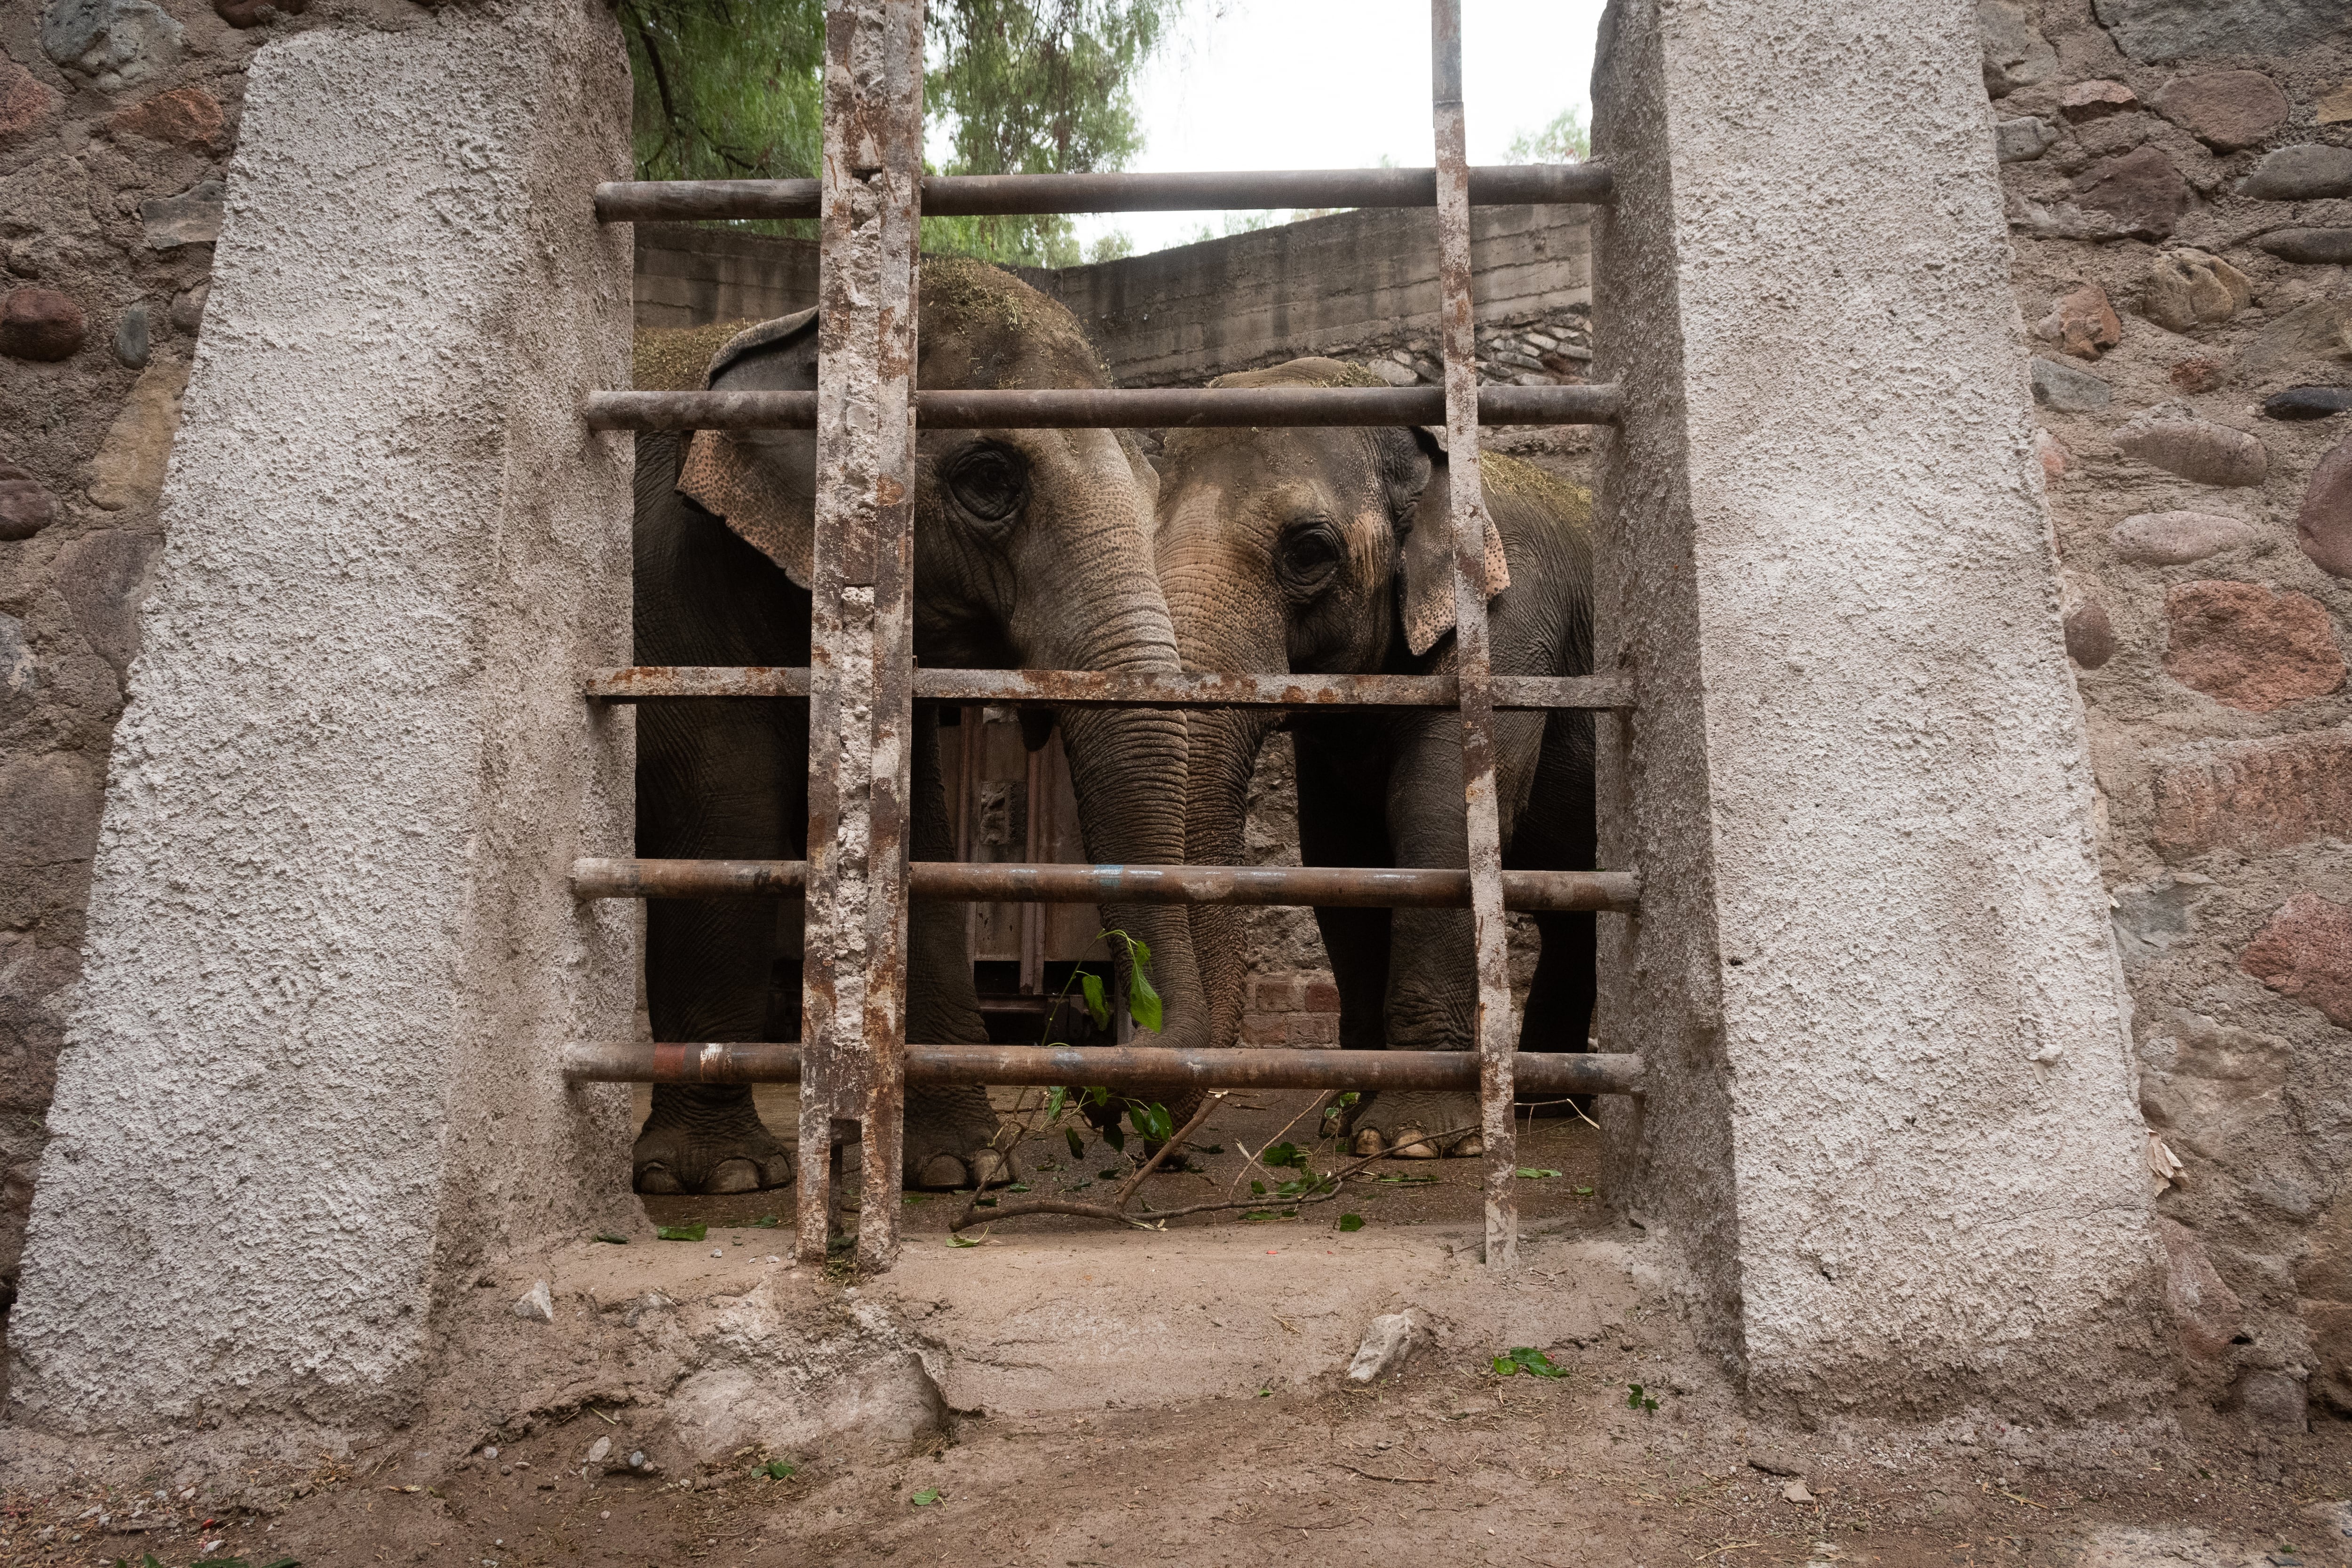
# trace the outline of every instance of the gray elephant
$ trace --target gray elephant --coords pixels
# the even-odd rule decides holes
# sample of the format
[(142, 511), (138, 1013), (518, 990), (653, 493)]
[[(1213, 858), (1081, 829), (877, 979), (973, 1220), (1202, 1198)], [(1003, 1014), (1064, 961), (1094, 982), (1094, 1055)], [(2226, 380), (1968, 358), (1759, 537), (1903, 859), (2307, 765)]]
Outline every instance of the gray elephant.
[[(1187, 668), (1236, 672), (1436, 673), (1453, 667), (1454, 605), (1446, 458), (1433, 437), (1413, 428), (1296, 428), (1171, 432), (1161, 464), (1157, 552), (1160, 578)], [(1451, 709), (1305, 714), (1294, 721), (1300, 855), (1307, 865), (1462, 868), (1467, 864), (1459, 718)], [(1545, 677), (1591, 672), (1590, 498), (1528, 464), (1491, 455), (1480, 466), (1492, 525), (1487, 546), (1493, 671)], [(1472, 921), (1467, 910), (1316, 909), (1339, 994), (1341, 1046), (1350, 1048), (1471, 1049), (1476, 1003)], [(1580, 870), (1593, 867), (1593, 726), (1589, 711), (1497, 714), (1497, 787), (1506, 867)], [(1257, 752), (1279, 721), (1265, 712), (1213, 710), (1191, 720), (1187, 858), (1212, 864), (1241, 861), (1247, 788)], [(1519, 1035), (1523, 1049), (1585, 1049), (1593, 996), (1593, 917), (1587, 912), (1537, 915), (1543, 947)], [(1353, 1118), (1356, 1151), (1418, 1157), (1483, 1152), (1475, 1095), (1386, 1091), (1360, 1104)], [(1237, 1037), (1245, 965), (1230, 910), (1195, 910), (1195, 952), (1219, 1046)], [(1382, 385), (1367, 372), (1328, 359), (1305, 359), (1216, 381), (1215, 386)]]
[[(915, 508), (915, 652), (923, 666), (1174, 671), (1180, 663), (1150, 555), (1152, 475), (1130, 438), (1099, 429), (923, 432)], [(645, 665), (799, 666), (809, 662), (815, 452), (812, 431), (639, 437), (635, 540), (635, 653)], [(647, 858), (793, 858), (803, 856), (811, 747), (804, 702), (699, 699), (644, 704), (638, 719), (637, 851)], [(800, 1016), (796, 907), (751, 901), (656, 900), (649, 905), (646, 984), (657, 1040), (795, 1038)], [(1102, 386), (1103, 364), (1066, 309), (1006, 274), (974, 261), (927, 260), (920, 273), (918, 384), (931, 388)], [(1184, 733), (1180, 715), (1140, 711), (1061, 711), (1087, 853), (1096, 860), (1163, 864), (1182, 858)], [(636, 1188), (648, 1193), (747, 1191), (791, 1181), (791, 1153), (759, 1120), (748, 1088), (657, 1086), (634, 1154)], [(908, 1185), (936, 1188), (1005, 1182), (1013, 1172), (983, 1089), (908, 1089), (904, 1152)], [(918, 902), (909, 920), (908, 1037), (925, 1042), (984, 1041), (961, 906)], [(817, 334), (814, 310), (756, 326), (729, 341), (709, 365), (707, 384), (721, 390), (808, 390), (815, 385)], [(1206, 1029), (1183, 912), (1166, 907), (1104, 909), (1104, 919), (1149, 942), (1174, 1045)], [(953, 859), (934, 712), (919, 709), (913, 758), (913, 858)]]

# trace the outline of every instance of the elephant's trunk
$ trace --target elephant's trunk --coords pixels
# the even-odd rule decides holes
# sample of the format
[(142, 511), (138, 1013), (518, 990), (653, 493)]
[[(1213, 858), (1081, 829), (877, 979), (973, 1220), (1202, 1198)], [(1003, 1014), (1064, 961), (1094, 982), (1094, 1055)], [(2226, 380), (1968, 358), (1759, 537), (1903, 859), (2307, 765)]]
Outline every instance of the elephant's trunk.
[[(1181, 533), (1162, 542), (1161, 580), (1183, 665), (1186, 669), (1234, 673), (1284, 673), (1288, 668), (1278, 609), (1257, 603), (1259, 592), (1221, 555), (1202, 555)], [(1191, 716), (1183, 852), (1189, 863), (1236, 866), (1247, 862), (1245, 830), (1250, 784), (1258, 752), (1280, 720), (1265, 710), (1194, 710)], [(1208, 1005), (1209, 1044), (1224, 1048), (1238, 1043), (1247, 976), (1242, 911), (1228, 906), (1198, 906), (1192, 912), (1192, 942)]]
[[(1145, 516), (1129, 508), (1105, 506), (1090, 526), (1066, 526), (1033, 603), (1036, 615), (1015, 616), (1014, 637), (1024, 662), (1034, 668), (1171, 673), (1181, 668), (1159, 585), (1148, 568)], [(1057, 713), (1068, 756), (1085, 852), (1096, 863), (1176, 865), (1184, 860), (1187, 739), (1184, 715), (1171, 710), (1064, 709)], [(1150, 945), (1151, 983), (1164, 1002), (1159, 1044), (1192, 1047), (1207, 1043), (1208, 1025), (1187, 911), (1180, 905), (1106, 904), (1099, 910), (1105, 928), (1121, 930)]]

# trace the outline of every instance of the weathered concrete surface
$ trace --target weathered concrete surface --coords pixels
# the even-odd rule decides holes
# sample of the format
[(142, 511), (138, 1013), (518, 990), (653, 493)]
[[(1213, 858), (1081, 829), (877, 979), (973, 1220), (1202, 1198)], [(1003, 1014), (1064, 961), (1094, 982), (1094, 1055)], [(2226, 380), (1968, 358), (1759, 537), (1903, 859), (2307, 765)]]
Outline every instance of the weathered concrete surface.
[(633, 911), (570, 900), (563, 872), (574, 854), (626, 852), (632, 730), (578, 699), (578, 671), (626, 654), (630, 445), (580, 427), (578, 395), (627, 376), (628, 233), (594, 227), (585, 193), (627, 169), (627, 81), (611, 12), (596, 0), (530, 0), (400, 35), (318, 30), (265, 48), (252, 68), (220, 255), (163, 500), (169, 536), (113, 750), (81, 986), (61, 1068), (11, 1334), (13, 1416), (67, 1429), (228, 1421), (366, 1423), (404, 1416), (426, 1380), (432, 1324), (489, 1258), (551, 1232), (612, 1222), (627, 1199), (625, 1090), (567, 1096), (556, 1066), (564, 1039), (629, 1028), (636, 958)]
[(2150, 1322), (2157, 1264), (2117, 963), (2093, 852), (2093, 803), (2029, 412), (2023, 324), (2003, 289), (2009, 256), (1972, 7), (1963, 0), (1817, 6), (1796, 0), (1616, 0), (1604, 24), (1595, 91), (1600, 152), (1618, 170), (1619, 204), (1597, 237), (1597, 342), (1629, 409), (1606, 453), (1597, 663), (1637, 675), (1640, 713), (1602, 747), (1602, 863), (1642, 868), (1644, 914), (1602, 921), (1603, 1042), (1651, 1060), (1646, 1112), (1612, 1112), (1618, 1197), (1686, 1248), (1701, 1321), (1760, 1408), (1927, 1410), (1983, 1399), (2039, 1419), (2120, 1415), (2162, 1392)]

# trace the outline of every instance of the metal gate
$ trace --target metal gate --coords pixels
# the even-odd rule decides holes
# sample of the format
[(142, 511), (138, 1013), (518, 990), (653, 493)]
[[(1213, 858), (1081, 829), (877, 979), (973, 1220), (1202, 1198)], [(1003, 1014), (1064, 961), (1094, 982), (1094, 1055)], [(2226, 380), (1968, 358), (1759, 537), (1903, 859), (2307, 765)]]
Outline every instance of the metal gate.
[[(1516, 1262), (1514, 1091), (1635, 1093), (1643, 1063), (1633, 1054), (1516, 1051), (1507, 972), (1505, 910), (1635, 910), (1639, 886), (1631, 871), (1505, 871), (1501, 866), (1492, 721), (1496, 710), (1631, 709), (1631, 681), (1611, 678), (1493, 678), (1484, 590), (1486, 522), (1477, 460), (1481, 424), (1602, 424), (1618, 416), (1614, 386), (1481, 387), (1475, 384), (1469, 210), (1473, 205), (1609, 202), (1611, 173), (1600, 163), (1471, 168), (1466, 164), (1458, 0), (1432, 0), (1435, 168), (1224, 174), (925, 176), (921, 170), (922, 0), (845, 0), (827, 10), (823, 174), (820, 180), (615, 183), (596, 190), (598, 219), (817, 218), (821, 235), (819, 389), (813, 393), (592, 393), (583, 410), (591, 427), (633, 431), (815, 428), (818, 468), (812, 667), (806, 669), (635, 668), (595, 675), (585, 694), (610, 702), (710, 696), (805, 700), (812, 705), (808, 862), (582, 860), (572, 877), (580, 899), (806, 894), (803, 1043), (588, 1043), (568, 1050), (569, 1080), (730, 1083), (800, 1080), (799, 1256), (825, 1258), (836, 1171), (826, 1158), (837, 1123), (857, 1123), (864, 1146), (856, 1254), (862, 1268), (887, 1268), (898, 1251), (903, 1097), (906, 1082), (1477, 1089), (1482, 1110), (1486, 1261)], [(916, 428), (987, 428), (1442, 425), (1447, 429), (1454, 552), (1456, 673), (1452, 676), (1153, 675), (914, 668), (910, 605)], [(1441, 241), (1442, 387), (923, 391), (913, 388), (919, 216), (1295, 206), (1433, 205)], [(1459, 708), (1469, 848), (1467, 870), (909, 863), (909, 766), (914, 700), (953, 703), (1321, 710), (1337, 705)], [(1478, 984), (1475, 1052), (1030, 1047), (904, 1041), (908, 900), (1465, 907), (1473, 910)]]

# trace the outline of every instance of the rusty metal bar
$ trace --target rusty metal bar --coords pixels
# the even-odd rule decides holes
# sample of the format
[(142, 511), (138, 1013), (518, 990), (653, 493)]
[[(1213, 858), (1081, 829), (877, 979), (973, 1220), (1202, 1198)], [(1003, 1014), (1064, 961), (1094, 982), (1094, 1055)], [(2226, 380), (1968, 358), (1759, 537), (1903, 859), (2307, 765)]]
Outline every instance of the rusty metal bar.
[[(1016, 216), (1133, 211), (1430, 206), (1436, 201), (1436, 170), (1422, 168), (925, 176), (919, 194), (924, 216)], [(814, 218), (820, 213), (818, 180), (607, 182), (595, 188), (595, 216), (604, 223), (734, 218)], [(1613, 198), (1612, 178), (1605, 163), (1481, 166), (1469, 170), (1469, 199), (1473, 205), (1606, 204)]]
[[(1087, 671), (1002, 671), (918, 668), (913, 693), (918, 700), (965, 704), (1047, 705), (1060, 707), (1244, 707), (1309, 710), (1345, 705), (1451, 708), (1459, 702), (1454, 676), (1177, 674), (1118, 674)], [(809, 694), (809, 671), (791, 667), (634, 667), (594, 672), (584, 684), (586, 696), (614, 701), (686, 698), (801, 698)], [(1494, 677), (1490, 683), (1496, 710), (1614, 710), (1634, 706), (1633, 682), (1617, 677)]]
[(1490, 522), (1481, 487), (1465, 119), (1461, 91), (1461, 0), (1432, 0), (1433, 104), (1441, 325), (1446, 411), (1448, 495), (1454, 545), (1456, 619), (1454, 661), (1460, 688), (1468, 866), (1478, 987), (1475, 1034), (1485, 1155), (1485, 1262), (1507, 1269), (1517, 1264), (1515, 1074), (1516, 1050), (1503, 891), (1486, 600)]
[[(835, 1121), (858, 1121), (864, 1153), (857, 1254), (861, 1268), (887, 1268), (895, 1257), (901, 1180), (909, 770), (912, 728), (911, 647), (912, 498), (917, 484), (911, 370), (916, 357), (917, 183), (921, 179), (923, 0), (837, 0), (826, 9), (819, 295), (822, 309), (814, 418), (817, 455), (812, 633), (808, 907), (803, 972), (806, 1069), (799, 1121), (803, 1148), (831, 1147)], [(831, 1180), (822, 1162), (802, 1162), (798, 1253), (806, 1261), (824, 1258)]]
[[(1471, 1052), (1268, 1048), (1210, 1049), (1123, 1046), (1075, 1047), (908, 1044), (903, 1047), (906, 1081), (911, 1084), (984, 1084), (1012, 1086), (1097, 1085), (1117, 1089), (1188, 1085), (1203, 1088), (1465, 1090), (1479, 1084), (1480, 1058)], [(723, 1084), (799, 1081), (803, 1050), (792, 1043), (670, 1043), (575, 1042), (564, 1047), (566, 1082), (634, 1082)], [(1518, 1053), (1516, 1061), (1517, 1082), (1531, 1094), (1641, 1093), (1643, 1058), (1632, 1053)]]
[[(1363, 426), (1437, 425), (1446, 416), (1442, 387), (1331, 387), (947, 390), (917, 392), (915, 401), (918, 427), (966, 429)], [(583, 399), (583, 416), (591, 428), (665, 431), (810, 428), (814, 423), (818, 395), (805, 392), (594, 391)], [(1618, 418), (1622, 403), (1615, 385), (1487, 386), (1477, 392), (1478, 419), (1487, 425), (1543, 426), (1610, 424)]]
[[(1079, 904), (1114, 902), (1204, 905), (1466, 908), (1471, 906), (1471, 878), (1465, 869), (1304, 867), (1148, 866), (916, 861), (908, 866), (910, 896), (918, 900)], [(575, 899), (717, 899), (798, 897), (806, 884), (806, 861), (581, 858), (573, 862), (570, 883)], [(1640, 909), (1638, 875), (1622, 871), (1505, 870), (1501, 874), (1505, 909), (1534, 912), (1589, 910), (1631, 913)]]

